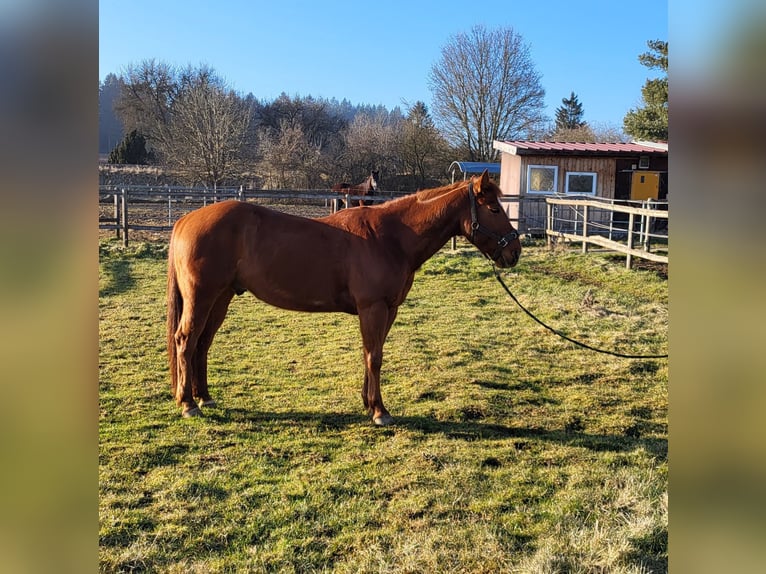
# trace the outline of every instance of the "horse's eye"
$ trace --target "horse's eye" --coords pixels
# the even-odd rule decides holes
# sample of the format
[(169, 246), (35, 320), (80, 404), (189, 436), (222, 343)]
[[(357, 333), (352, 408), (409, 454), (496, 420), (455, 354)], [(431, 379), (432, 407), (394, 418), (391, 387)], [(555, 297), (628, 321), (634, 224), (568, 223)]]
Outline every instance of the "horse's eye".
[(498, 213), (500, 212), (500, 208), (495, 206), (488, 206), (489, 210), (493, 213)]

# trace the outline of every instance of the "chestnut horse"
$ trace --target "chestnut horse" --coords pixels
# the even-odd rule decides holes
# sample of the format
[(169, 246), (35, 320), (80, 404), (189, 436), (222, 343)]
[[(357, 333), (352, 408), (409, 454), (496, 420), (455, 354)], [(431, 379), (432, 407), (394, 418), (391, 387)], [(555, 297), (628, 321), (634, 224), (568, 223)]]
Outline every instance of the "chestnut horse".
[[(363, 196), (374, 195), (378, 188), (379, 172), (377, 171), (372, 171), (370, 175), (361, 183), (356, 185), (352, 185), (344, 182), (335, 185), (331, 187), (332, 191), (346, 195), (355, 196)], [(356, 203), (360, 206), (370, 205), (374, 202), (361, 199)]]
[(383, 345), (395, 318), (412, 285), (415, 272), (452, 237), (461, 234), (501, 268), (516, 265), (521, 249), (518, 235), (499, 203), (500, 189), (488, 177), (487, 173), (447, 186), (425, 190), (378, 205), (344, 210), (323, 218), (309, 219), (234, 200), (212, 204), (187, 214), (176, 222), (169, 245), (167, 339), (173, 393), (184, 417), (201, 415), (200, 407), (216, 406), (207, 389), (207, 353), (234, 296), (249, 291), (260, 300), (284, 309), (313, 312), (342, 312), (358, 315), (362, 337), (365, 372), (362, 388), (362, 402), (376, 425), (388, 425), (394, 421), (384, 405), (379, 387)]

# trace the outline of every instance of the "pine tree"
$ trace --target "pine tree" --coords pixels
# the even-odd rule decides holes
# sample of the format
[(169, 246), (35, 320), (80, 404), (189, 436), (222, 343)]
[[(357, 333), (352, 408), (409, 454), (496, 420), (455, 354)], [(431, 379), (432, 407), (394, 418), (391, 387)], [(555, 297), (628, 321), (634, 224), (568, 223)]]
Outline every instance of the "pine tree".
[(109, 153), (108, 163), (119, 164), (141, 165), (149, 163), (150, 155), (146, 149), (146, 141), (143, 135), (139, 134), (137, 130), (133, 130)]
[(629, 110), (623, 120), (624, 131), (636, 139), (668, 141), (668, 42), (656, 40), (646, 42), (651, 51), (639, 55), (640, 63), (650, 69), (660, 69), (665, 75), (655, 79), (648, 79), (641, 90), (644, 106)]
[(562, 98), (562, 106), (556, 109), (555, 127), (557, 132), (564, 130), (574, 130), (585, 126), (587, 124), (582, 119), (584, 114), (583, 107), (575, 93), (571, 92), (570, 98)]
[(414, 126), (421, 128), (432, 128), (434, 124), (427, 107), (425, 103), (421, 101), (417, 101), (408, 111), (407, 118)]

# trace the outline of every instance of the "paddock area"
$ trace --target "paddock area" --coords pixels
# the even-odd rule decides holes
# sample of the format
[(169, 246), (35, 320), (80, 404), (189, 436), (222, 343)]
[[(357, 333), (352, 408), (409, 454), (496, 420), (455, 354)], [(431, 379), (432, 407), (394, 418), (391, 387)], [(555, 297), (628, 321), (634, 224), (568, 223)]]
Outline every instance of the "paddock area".
[[(295, 313), (271, 307), (246, 294), (234, 299), (209, 355), (209, 386), (219, 406), (194, 419), (180, 418), (170, 389), (165, 336), (166, 241), (131, 241), (127, 249), (112, 231), (99, 242), (99, 559), (101, 572), (472, 572), (535, 571), (666, 572), (668, 564), (668, 361), (618, 359), (584, 351), (546, 332), (516, 309), (496, 283), (487, 260), (461, 239), (454, 251), (448, 245), (422, 266), (388, 336), (381, 382), (395, 425), (377, 429), (365, 413), (360, 396), (363, 374), (357, 318), (337, 313)], [(605, 252), (581, 253), (580, 244), (547, 246), (545, 240), (526, 239), (519, 264), (503, 276), (519, 298), (549, 324), (597, 346), (639, 353), (667, 352), (668, 279), (653, 270), (625, 269), (623, 256)]]

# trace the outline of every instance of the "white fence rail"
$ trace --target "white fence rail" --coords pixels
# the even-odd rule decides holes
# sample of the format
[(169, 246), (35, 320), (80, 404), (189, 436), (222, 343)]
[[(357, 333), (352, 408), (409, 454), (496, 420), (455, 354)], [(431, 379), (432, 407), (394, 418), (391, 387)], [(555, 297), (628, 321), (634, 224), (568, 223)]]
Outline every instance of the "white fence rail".
[(575, 242), (582, 242), (582, 251), (587, 252), (589, 244), (626, 254), (626, 267), (630, 268), (635, 257), (668, 264), (668, 203), (648, 200), (636, 205), (623, 205), (610, 200), (546, 198), (547, 213), (545, 231), (549, 245), (555, 239), (563, 239)]

